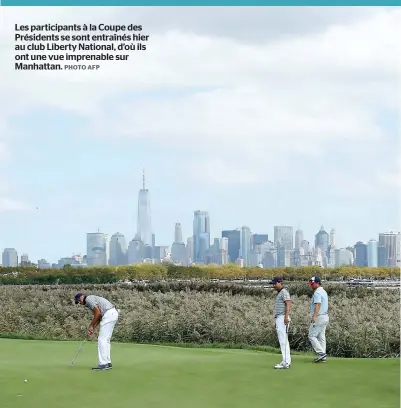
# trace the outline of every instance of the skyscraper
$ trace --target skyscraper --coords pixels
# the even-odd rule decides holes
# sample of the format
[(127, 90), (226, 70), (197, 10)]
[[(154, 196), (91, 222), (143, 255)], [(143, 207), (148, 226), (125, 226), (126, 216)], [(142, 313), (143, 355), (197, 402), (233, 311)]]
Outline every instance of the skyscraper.
[(329, 241), (329, 246), (334, 249), (335, 249), (336, 245), (336, 231), (334, 228), (330, 230)]
[(390, 231), (392, 232), (379, 233), (379, 246), (384, 246), (386, 249), (386, 253), (387, 265), (390, 267), (401, 267), (401, 233), (397, 232)]
[(293, 227), (289, 226), (274, 226), (274, 243), (277, 247), (282, 246), (286, 249), (291, 251), (294, 247), (294, 240)]
[(29, 258), (28, 254), (24, 253), (21, 255), (21, 259), (20, 262), (21, 266), (26, 266), (31, 264), (30, 260), (29, 262)]
[(149, 190), (145, 186), (145, 174), (143, 171), (143, 184), (142, 189), (139, 190), (138, 199), (138, 205), (137, 228), (137, 234), (142, 242), (146, 245), (152, 246), (152, 238), (151, 219), (150, 196)]
[(307, 254), (311, 253), (311, 249), (309, 241), (305, 240), (303, 240), (301, 244), (301, 247), (303, 251), (303, 255), (307, 255)]
[(360, 241), (359, 241), (354, 245), (355, 253), (355, 265), (358, 266), (363, 267), (368, 265), (368, 250), (367, 245)]
[(379, 245), (378, 248), (378, 266), (380, 267), (384, 266), (388, 266), (387, 254), (387, 250), (385, 246)]
[(321, 251), (323, 266), (327, 267), (328, 261), (328, 256), (327, 252), (329, 245), (329, 235), (325, 230), (323, 226), (322, 225), (319, 231), (315, 236), (315, 248), (319, 248)]
[(378, 242), (372, 239), (368, 241), (367, 254), (368, 267), (378, 267)]
[(223, 230), (222, 233), (222, 238), (227, 238), (228, 240), (228, 252), (229, 262), (231, 263), (235, 263), (238, 258), (240, 253), (241, 239), (241, 232), (238, 230)]
[(352, 253), (349, 249), (345, 248), (341, 248), (339, 249), (335, 249), (335, 265), (336, 267), (341, 266), (348, 266), (353, 264), (354, 260), (353, 254)]
[(188, 264), (190, 264), (194, 262), (194, 251), (193, 236), (191, 236), (187, 238), (186, 253), (186, 259)]
[(301, 256), (303, 256), (305, 252), (302, 248), (302, 244), (304, 240), (303, 235), (303, 231), (298, 228), (295, 233), (295, 247), (292, 260), (294, 266), (300, 266), (301, 264)]
[(186, 248), (185, 244), (182, 239), (182, 231), (181, 224), (176, 222), (175, 226), (174, 241), (171, 248), (171, 257), (175, 263), (176, 262), (177, 262), (182, 265), (186, 265), (187, 263), (187, 259)]
[(193, 232), (194, 257), (194, 261), (200, 263), (206, 263), (206, 258), (208, 254), (210, 247), (210, 221), (208, 213), (204, 211), (194, 211)]
[(222, 265), (227, 264), (228, 262), (228, 239), (224, 237), (220, 239), (219, 264)]
[(241, 256), (244, 261), (244, 266), (248, 266), (249, 264), (249, 256), (251, 248), (251, 235), (250, 228), (244, 225), (241, 229), (240, 248)]
[(268, 234), (252, 234), (251, 239), (251, 248), (255, 250), (256, 246), (261, 245), (269, 241), (268, 236)]
[(5, 248), (2, 254), (2, 263), (3, 267), (17, 267), (18, 265), (18, 255), (17, 251), (13, 248)]
[(108, 252), (107, 245), (107, 234), (98, 232), (94, 233), (87, 233), (87, 265), (107, 265), (108, 261), (108, 255), (107, 257)]
[(114, 265), (114, 266), (127, 264), (128, 260), (127, 253), (127, 245), (126, 240), (123, 234), (118, 232), (113, 234), (110, 240), (109, 249), (109, 265)]
[(299, 249), (298, 250), (301, 248), (303, 239), (303, 231), (299, 229), (295, 231), (295, 249)]
[(174, 242), (179, 243), (183, 242), (182, 237), (182, 231), (181, 224), (176, 222), (175, 227)]
[(144, 258), (144, 245), (138, 234), (134, 237), (134, 239), (130, 241), (128, 248), (128, 264), (131, 264), (142, 263), (142, 262)]

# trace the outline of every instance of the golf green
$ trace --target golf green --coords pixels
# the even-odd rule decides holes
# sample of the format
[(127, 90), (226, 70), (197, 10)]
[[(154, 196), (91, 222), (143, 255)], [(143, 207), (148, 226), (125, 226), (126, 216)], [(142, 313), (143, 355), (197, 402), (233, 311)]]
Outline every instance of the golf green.
[(1, 408), (27, 407), (32, 408), (46, 407), (69, 408), (75, 406), (103, 408), (141, 407), (188, 408), (261, 408), (283, 406), (287, 408), (360, 408), (395, 408), (400, 406), (400, 359), (347, 359), (329, 358), (327, 363), (313, 364), (311, 356), (301, 355), (293, 356), (292, 367), (288, 370), (274, 370), (273, 366), (281, 360), (280, 356), (263, 352), (240, 350), (185, 348), (112, 343), (113, 369), (108, 371), (90, 371), (91, 366), (97, 363), (97, 342), (86, 342), (73, 367), (68, 366), (81, 343), (1, 339), (0, 344), (1, 366), (0, 370)]

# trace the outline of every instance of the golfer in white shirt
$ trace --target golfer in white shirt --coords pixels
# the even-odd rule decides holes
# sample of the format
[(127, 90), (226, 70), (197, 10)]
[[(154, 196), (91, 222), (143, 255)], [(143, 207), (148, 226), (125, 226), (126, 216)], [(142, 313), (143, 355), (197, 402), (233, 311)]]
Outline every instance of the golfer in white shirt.
[(328, 306), (328, 295), (324, 288), (321, 285), (321, 279), (317, 276), (315, 276), (310, 279), (308, 283), (314, 291), (311, 301), (310, 308), (310, 317), (309, 340), (317, 356), (313, 361), (314, 363), (326, 362), (326, 334), (325, 336), (326, 329), (329, 323)]

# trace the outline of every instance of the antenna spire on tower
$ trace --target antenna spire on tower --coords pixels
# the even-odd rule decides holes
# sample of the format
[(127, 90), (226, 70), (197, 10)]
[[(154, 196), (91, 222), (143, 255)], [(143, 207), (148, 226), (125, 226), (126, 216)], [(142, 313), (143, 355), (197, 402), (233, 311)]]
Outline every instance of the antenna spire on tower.
[(143, 190), (145, 190), (145, 171), (143, 168)]

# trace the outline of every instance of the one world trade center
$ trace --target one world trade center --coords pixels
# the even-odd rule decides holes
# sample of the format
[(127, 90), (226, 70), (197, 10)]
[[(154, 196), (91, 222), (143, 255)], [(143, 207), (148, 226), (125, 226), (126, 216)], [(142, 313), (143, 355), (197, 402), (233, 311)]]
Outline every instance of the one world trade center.
[(139, 236), (142, 242), (146, 245), (152, 246), (152, 240), (151, 217), (150, 198), (150, 194), (149, 190), (145, 188), (145, 174), (143, 171), (143, 185), (139, 192), (138, 197), (138, 205), (137, 228), (137, 236)]

